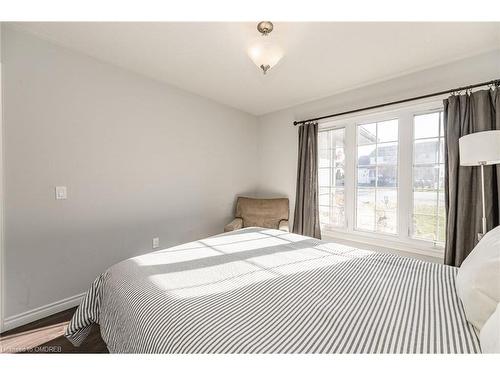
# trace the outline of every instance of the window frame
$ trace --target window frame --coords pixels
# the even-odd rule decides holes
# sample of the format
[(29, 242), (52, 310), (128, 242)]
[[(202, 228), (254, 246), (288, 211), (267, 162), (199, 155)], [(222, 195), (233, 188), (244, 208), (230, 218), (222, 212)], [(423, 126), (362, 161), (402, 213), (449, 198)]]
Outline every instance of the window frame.
[[(412, 194), (411, 206), (409, 222), (408, 235), (411, 239), (415, 241), (429, 243), (433, 243), (433, 246), (437, 248), (442, 248), (444, 252), (444, 242), (428, 240), (416, 237), (415, 236), (414, 226), (412, 224), (415, 213), (414, 208), (414, 190), (413, 186), (414, 180), (415, 174), (414, 176), (415, 146), (415, 125), (414, 120), (416, 116), (429, 114), (439, 112), (443, 112), (444, 109), (441, 105), (441, 108), (428, 109), (420, 111), (413, 112), (412, 117), (411, 137), (412, 143), (412, 148), (411, 153), (412, 159), (411, 172)], [(441, 165), (439, 157), (441, 157), (440, 150), (440, 146), (439, 142), (441, 138), (445, 139), (444, 132), (441, 135), (441, 129), (439, 129), (438, 134), (438, 159), (437, 163), (431, 163), (434, 164)], [(418, 140), (427, 139), (433, 139), (437, 137), (430, 137), (428, 138), (422, 138)], [(439, 180), (440, 176), (438, 171), (438, 187), (439, 185)], [(440, 218), (439, 217), (439, 209), (436, 217)], [(443, 114), (443, 122), (444, 120), (444, 112)], [(441, 123), (438, 127), (441, 128)], [(439, 194), (439, 187), (438, 189), (438, 196)], [(443, 162), (443, 169), (444, 167), (444, 161)], [(444, 192), (444, 185), (443, 190)], [(443, 126), (444, 129), (444, 123)], [(446, 226), (445, 229), (446, 232)]]
[[(354, 162), (356, 170), (354, 176), (354, 202), (355, 208), (353, 222), (353, 230), (356, 232), (362, 232), (372, 234), (381, 234), (385, 236), (395, 237), (393, 238), (399, 237), (400, 228), (399, 227), (399, 214), (400, 196), (399, 192), (400, 186), (400, 159), (399, 126), (400, 126), (398, 117), (390, 116), (383, 116), (379, 119), (368, 122), (355, 122), (355, 138), (354, 142), (355, 146), (355, 155)], [(372, 231), (360, 228), (357, 227), (357, 220), (358, 176), (358, 166), (357, 162), (358, 158), (358, 126), (370, 123), (377, 123), (377, 127), (379, 122), (391, 121), (392, 120), (398, 120), (398, 137), (397, 141), (398, 145), (397, 150), (397, 185), (395, 189), (397, 190), (397, 207), (396, 226), (397, 230), (396, 233), (384, 233), (376, 230)], [(376, 206), (377, 202), (376, 197), (377, 197), (376, 193), (377, 187), (374, 188), (375, 194), (375, 217), (376, 215)], [(376, 159), (378, 158), (378, 142), (375, 143), (377, 152)], [(376, 167), (378, 170), (378, 160), (376, 161)]]
[[(344, 184), (342, 187), (344, 194), (344, 226), (332, 226), (327, 229), (327, 231), (343, 230), (347, 229), (347, 213), (345, 199), (346, 189), (345, 176), (347, 167), (346, 164), (347, 159), (346, 150), (346, 130), (345, 126), (339, 125), (340, 126), (318, 129), (318, 136), (320, 132), (325, 132), (339, 130), (344, 130), (344, 147), (343, 145), (344, 153)], [(318, 165), (318, 170), (324, 168)], [(318, 181), (318, 188), (321, 189), (321, 187)], [(335, 185), (334, 189), (339, 189)], [(330, 214), (331, 212), (331, 203), (330, 205)], [(332, 188), (330, 186), (330, 191)]]
[[(332, 120), (325, 120), (319, 123), (319, 131), (323, 131), (341, 128), (345, 129), (344, 149), (345, 157), (344, 197), (345, 203), (345, 228), (336, 228), (322, 229), (323, 237), (327, 239), (339, 239), (367, 243), (378, 246), (429, 256), (442, 258), (445, 244), (412, 237), (413, 203), (414, 126), (413, 119), (415, 115), (443, 111), (443, 96), (411, 103), (401, 104), (390, 108), (366, 111), (356, 115), (350, 115), (340, 116)], [(361, 124), (386, 121), (392, 119), (398, 119), (398, 171), (397, 224), (398, 234), (374, 232), (356, 228), (357, 170), (357, 126)]]

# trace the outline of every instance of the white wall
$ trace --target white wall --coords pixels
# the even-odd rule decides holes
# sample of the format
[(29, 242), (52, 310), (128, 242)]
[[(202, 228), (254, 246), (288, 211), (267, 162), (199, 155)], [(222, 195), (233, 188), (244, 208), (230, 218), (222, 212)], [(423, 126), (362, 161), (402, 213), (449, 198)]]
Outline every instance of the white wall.
[(259, 182), (258, 191), (260, 195), (286, 196), (290, 198), (291, 214), (294, 208), (297, 161), (298, 129), (292, 125), (294, 120), (301, 120), (368, 106), (390, 101), (431, 93), (454, 88), (461, 86), (500, 78), (500, 50), (492, 52), (423, 71), (351, 91), (265, 115), (259, 118)]
[[(6, 318), (84, 292), (96, 276), (116, 262), (151, 250), (151, 239), (159, 235), (162, 248), (219, 233), (232, 216), (235, 195), (255, 193), (257, 180), (257, 121), (255, 117), (59, 47), (10, 28), (3, 28), (5, 160), (5, 278)], [(69, 200), (54, 200), (55, 185), (67, 185)]]
[(0, 332), (3, 331), (4, 317), (4, 302), (3, 298), (4, 294), (4, 264), (3, 221), (3, 208), (4, 204), (3, 183), (3, 121), (2, 98), (3, 85), (2, 84), (2, 31), (3, 25), (0, 21)]

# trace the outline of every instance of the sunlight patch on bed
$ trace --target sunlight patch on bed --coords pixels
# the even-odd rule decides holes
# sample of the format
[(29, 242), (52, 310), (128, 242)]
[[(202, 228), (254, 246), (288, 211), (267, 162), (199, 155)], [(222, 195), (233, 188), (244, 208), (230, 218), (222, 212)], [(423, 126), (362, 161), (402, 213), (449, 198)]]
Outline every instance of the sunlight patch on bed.
[(251, 259), (253, 263), (264, 268), (272, 270), (277, 267), (289, 264), (302, 262), (323, 257), (328, 256), (325, 252), (319, 251), (311, 247), (306, 248), (302, 248), (291, 251), (267, 254), (259, 256), (254, 257)]
[(148, 280), (160, 289), (164, 291), (174, 298), (192, 298), (234, 290), (266, 280), (278, 278), (284, 275), (291, 275), (331, 266), (355, 259), (373, 254), (373, 252), (355, 249), (347, 246), (336, 249), (328, 247), (313, 247), (301, 248), (288, 251), (267, 254), (230, 262), (213, 265), (209, 264), (210, 259), (206, 259), (206, 264), (196, 268), (167, 273), (159, 273), (148, 276)]
[(197, 288), (210, 285), (215, 286), (210, 289), (217, 293), (218, 287), (215, 285), (222, 285), (228, 280), (235, 288), (239, 287), (238, 279), (243, 276), (253, 273), (262, 273), (251, 280), (259, 280), (274, 276), (273, 274), (257, 266), (245, 261), (236, 261), (233, 262), (179, 271), (180, 272), (161, 273), (148, 276), (148, 279), (159, 288), (166, 291), (172, 291), (191, 288)]
[(239, 289), (254, 284), (279, 277), (275, 274), (264, 270), (259, 270), (220, 280), (216, 282), (202, 284), (190, 287), (180, 288), (169, 291), (169, 294), (174, 297), (179, 299), (192, 298), (226, 292)]
[(279, 266), (273, 268), (273, 270), (281, 275), (288, 275), (309, 271), (316, 269), (329, 267), (335, 265), (348, 261), (352, 260), (352, 258), (347, 257), (339, 255), (324, 255), (321, 257), (315, 258), (292, 263)]
[(306, 240), (310, 240), (310, 238), (298, 234), (272, 229), (266, 229), (259, 232), (260, 233), (271, 236), (275, 236), (288, 241), (291, 242), (297, 242)]
[[(195, 241), (156, 251), (150, 254), (179, 252), (207, 248), (219, 249), (224, 252), (235, 252), (262, 247), (279, 245), (305, 240), (305, 237), (287, 233), (282, 231), (274, 230), (224, 235), (217, 236)], [(265, 244), (267, 241), (268, 245)]]
[(316, 246), (314, 247), (304, 248), (289, 252), (270, 254), (252, 258), (252, 262), (257, 265), (270, 270), (281, 275), (288, 275), (301, 272), (309, 271), (315, 269), (327, 267), (357, 258), (363, 257), (373, 254), (373, 252), (361, 250), (346, 246), (340, 246), (337, 248), (325, 246)]
[(238, 233), (234, 233), (217, 236), (204, 239), (203, 240), (204, 243), (211, 246), (229, 244), (244, 241), (254, 240), (259, 239), (268, 238), (270, 237), (264, 234), (260, 232)]
[(266, 280), (332, 266), (347, 261), (373, 254), (373, 252), (335, 243), (321, 243), (314, 239), (278, 230), (262, 230), (257, 232), (224, 235), (196, 241), (161, 251), (147, 254), (133, 259), (147, 279), (158, 288), (174, 298), (192, 298), (205, 295), (226, 292)]
[(346, 245), (335, 243), (329, 242), (327, 243), (323, 243), (315, 247), (316, 249), (333, 254), (339, 255), (343, 255), (348, 256), (352, 258), (358, 258), (363, 257), (374, 254), (375, 252), (368, 250), (360, 249)]
[(288, 241), (273, 237), (265, 237), (267, 238), (255, 239), (251, 240), (243, 241), (236, 243), (215, 245), (208, 243), (207, 244), (214, 249), (226, 254), (235, 253), (252, 250), (259, 249), (269, 248), (275, 246), (280, 246), (289, 244)]
[(202, 248), (186, 249), (184, 251), (174, 252), (155, 252), (147, 254), (134, 258), (133, 259), (136, 264), (140, 266), (147, 266), (172, 264), (181, 262), (185, 262), (193, 260), (221, 255), (221, 253), (207, 247)]

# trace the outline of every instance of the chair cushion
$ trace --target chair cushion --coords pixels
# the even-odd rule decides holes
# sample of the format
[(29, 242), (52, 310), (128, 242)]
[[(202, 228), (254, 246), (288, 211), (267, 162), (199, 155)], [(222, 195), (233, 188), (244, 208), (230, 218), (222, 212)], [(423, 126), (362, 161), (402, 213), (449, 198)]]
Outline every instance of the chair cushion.
[(289, 220), (289, 203), (288, 198), (264, 199), (259, 199), (243, 197), (239, 197), (237, 201), (236, 212), (235, 216), (243, 219), (243, 227), (261, 227), (265, 228), (278, 229), (280, 220)]

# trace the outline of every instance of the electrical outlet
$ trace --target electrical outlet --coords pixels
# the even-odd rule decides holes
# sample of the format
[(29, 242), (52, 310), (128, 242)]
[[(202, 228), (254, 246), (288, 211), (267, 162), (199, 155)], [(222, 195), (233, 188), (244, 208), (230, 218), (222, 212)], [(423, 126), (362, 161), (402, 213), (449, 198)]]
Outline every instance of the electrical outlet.
[(160, 245), (160, 241), (159, 237), (155, 237), (154, 239), (153, 237), (152, 244), (152, 248), (154, 249), (159, 247)]

